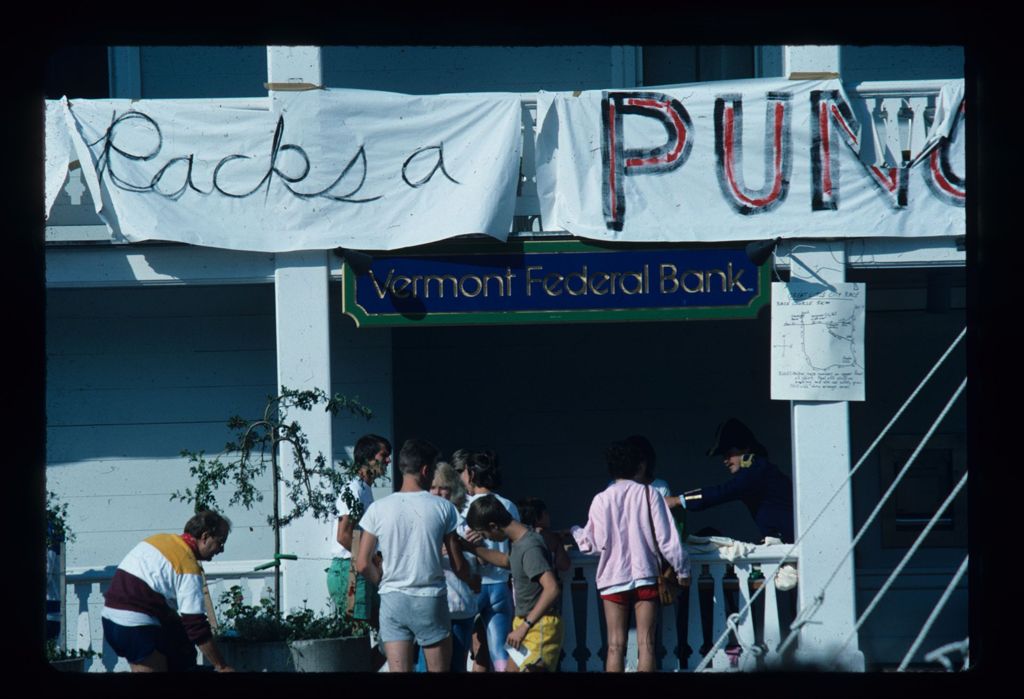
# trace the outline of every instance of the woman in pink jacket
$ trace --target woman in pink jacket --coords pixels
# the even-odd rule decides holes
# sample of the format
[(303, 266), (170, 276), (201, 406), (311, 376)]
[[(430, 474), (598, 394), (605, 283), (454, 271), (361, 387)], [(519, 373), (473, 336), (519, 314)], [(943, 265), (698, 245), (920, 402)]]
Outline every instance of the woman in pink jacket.
[(605, 668), (607, 672), (623, 672), (630, 608), (635, 612), (639, 655), (637, 671), (650, 672), (655, 670), (655, 633), (659, 603), (657, 580), (659, 572), (659, 553), (672, 566), (682, 586), (689, 584), (689, 561), (662, 495), (647, 486), (634, 481), (642, 456), (635, 446), (626, 442), (616, 442), (607, 449), (606, 458), (613, 483), (593, 499), (585, 527), (572, 526), (571, 532), (581, 552), (587, 554), (600, 554), (595, 581), (602, 599), (607, 631), (607, 651)]

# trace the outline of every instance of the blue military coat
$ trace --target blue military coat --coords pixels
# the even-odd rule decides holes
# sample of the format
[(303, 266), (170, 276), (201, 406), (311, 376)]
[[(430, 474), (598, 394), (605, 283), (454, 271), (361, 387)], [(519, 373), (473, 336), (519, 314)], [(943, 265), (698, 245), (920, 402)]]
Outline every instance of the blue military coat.
[(761, 456), (755, 456), (751, 465), (741, 469), (728, 481), (720, 485), (708, 486), (689, 491), (684, 494), (685, 507), (690, 510), (699, 511), (728, 501), (739, 500), (743, 502), (758, 526), (762, 537), (773, 536), (789, 543), (794, 541), (793, 497), (791, 480), (765, 458)]

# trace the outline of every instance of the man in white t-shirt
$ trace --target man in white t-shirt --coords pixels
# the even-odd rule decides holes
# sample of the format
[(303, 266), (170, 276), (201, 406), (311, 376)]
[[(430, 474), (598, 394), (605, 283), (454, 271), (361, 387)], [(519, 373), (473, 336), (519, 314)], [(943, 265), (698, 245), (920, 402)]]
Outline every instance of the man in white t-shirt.
[(356, 575), (351, 566), (352, 551), (358, 548), (359, 531), (356, 524), (362, 515), (374, 500), (371, 488), (375, 480), (384, 475), (391, 460), (391, 444), (387, 439), (378, 435), (369, 434), (363, 436), (357, 441), (354, 452), (354, 460), (357, 467), (357, 475), (346, 485), (349, 495), (343, 493), (336, 502), (339, 519), (333, 522), (330, 540), (332, 561), (327, 571), (327, 585), (330, 596), (339, 611), (363, 620), (373, 620), (377, 599), (375, 587), (362, 576)]
[[(428, 671), (443, 672), (449, 669), (451, 653), (451, 628), (446, 585), (442, 564), (441, 545), (445, 546), (456, 575), (468, 581), (468, 570), (457, 541), (458, 512), (450, 502), (429, 493), (439, 452), (431, 443), (421, 440), (407, 440), (400, 451), (399, 466), (403, 480), (399, 491), (371, 504), (360, 521), (363, 531), (356, 559), (356, 570), (377, 586), (380, 596), (379, 635), (384, 647), (390, 672), (410, 672), (415, 664), (414, 642), (422, 648)], [(383, 557), (382, 565), (373, 554), (378, 547)]]

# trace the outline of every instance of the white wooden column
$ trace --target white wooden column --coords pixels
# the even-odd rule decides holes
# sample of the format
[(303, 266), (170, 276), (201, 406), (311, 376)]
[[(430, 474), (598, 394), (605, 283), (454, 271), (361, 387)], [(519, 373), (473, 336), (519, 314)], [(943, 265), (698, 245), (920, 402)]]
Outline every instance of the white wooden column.
[[(295, 389), (321, 388), (330, 393), (331, 387), (330, 364), (328, 277), (329, 251), (302, 251), (276, 254), (275, 259), (275, 293), (278, 384)], [(282, 552), (296, 554), (299, 558), (295, 561), (286, 560), (282, 564), (282, 609), (286, 611), (305, 605), (314, 610), (326, 609), (328, 605), (325, 570), (329, 564), (322, 546), (323, 532), (329, 525), (307, 516), (293, 522), (282, 530)], [(318, 47), (268, 47), (268, 82), (272, 86), (287, 83), (321, 84), (320, 51)], [(299, 419), (309, 439), (309, 448), (312, 455), (321, 452), (330, 460), (332, 455), (331, 415), (320, 408), (306, 413), (297, 412), (290, 416)], [(293, 467), (289, 449), (281, 453), (282, 473), (289, 473)], [(270, 89), (271, 107), (276, 116), (283, 108), (276, 90)], [(281, 493), (283, 512), (289, 507), (283, 487)]]
[(783, 50), (783, 75), (793, 79), (801, 79), (805, 75), (811, 74), (820, 75), (824, 73), (840, 74), (840, 47), (836, 45), (805, 45), (803, 46), (785, 46)]
[[(853, 535), (853, 515), (850, 483), (842, 485), (850, 470), (849, 415), (848, 402), (791, 401), (792, 456), (796, 534), (801, 538), (799, 557), (799, 609), (806, 609), (839, 564), (851, 544)], [(831, 656), (830, 649), (841, 644), (853, 629), (856, 617), (853, 557), (849, 556), (842, 564), (836, 577), (826, 588), (823, 604), (810, 623), (802, 626), (796, 659), (811, 662), (827, 660)], [(818, 285), (844, 282), (846, 261), (845, 241), (797, 243), (790, 255), (791, 279)], [(864, 671), (864, 660), (854, 640), (840, 661), (843, 670)], [(842, 491), (811, 529), (811, 523), (839, 487)]]
[[(849, 474), (850, 463), (848, 402), (792, 401), (791, 405), (794, 499), (797, 537), (801, 537), (798, 592), (800, 609), (806, 609), (849, 548), (853, 533), (851, 488), (848, 483), (811, 530), (807, 531), (811, 523)], [(826, 590), (823, 604), (812, 621), (801, 629), (796, 658), (813, 662), (828, 659), (830, 647), (841, 644), (853, 628), (856, 616), (853, 559), (852, 555), (842, 565), (836, 577)], [(846, 247), (844, 242), (799, 243), (791, 255), (791, 278), (816, 284), (845, 282)], [(841, 74), (840, 46), (785, 46), (783, 52), (783, 74), (793, 79)], [(845, 670), (864, 671), (864, 661), (855, 641), (851, 642), (840, 662)]]

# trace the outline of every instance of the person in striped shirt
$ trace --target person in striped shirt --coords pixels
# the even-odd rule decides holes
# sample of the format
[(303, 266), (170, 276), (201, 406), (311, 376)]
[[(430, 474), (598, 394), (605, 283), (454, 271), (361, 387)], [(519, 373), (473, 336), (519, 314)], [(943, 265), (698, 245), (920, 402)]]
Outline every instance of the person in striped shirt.
[(196, 667), (196, 646), (218, 672), (234, 671), (224, 661), (213, 639), (211, 627), (205, 613), (201, 561), (208, 561), (223, 551), (232, 525), (227, 518), (212, 510), (202, 510), (187, 521), (182, 534), (161, 533), (149, 537), (135, 546), (119, 564), (105, 597), (105, 604), (101, 613), (105, 640), (116, 653), (128, 661), (132, 672), (193, 671)]

